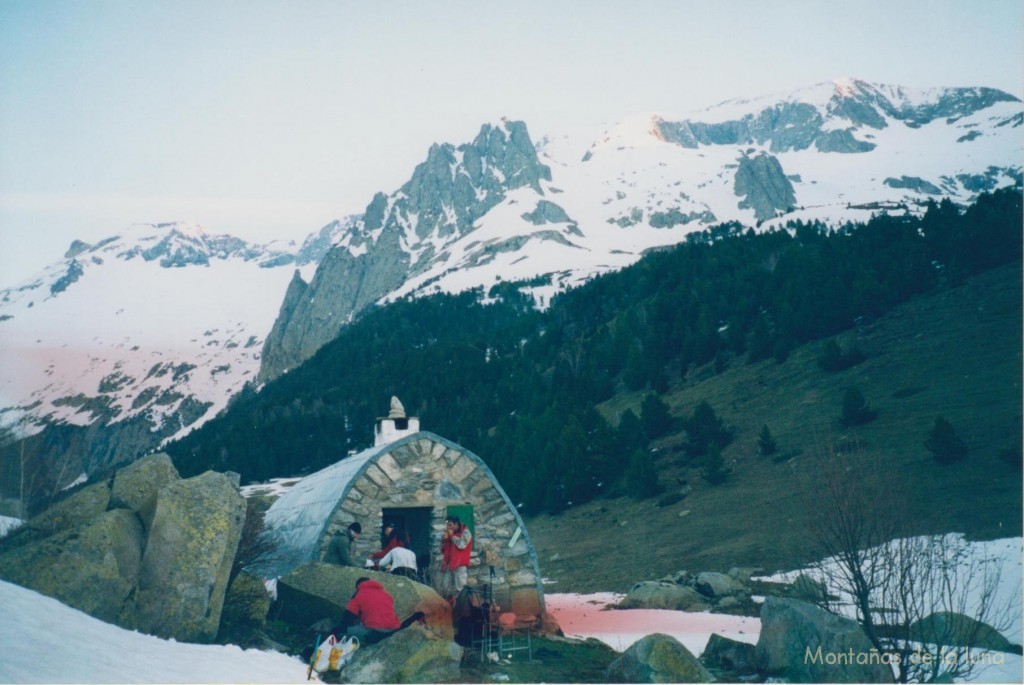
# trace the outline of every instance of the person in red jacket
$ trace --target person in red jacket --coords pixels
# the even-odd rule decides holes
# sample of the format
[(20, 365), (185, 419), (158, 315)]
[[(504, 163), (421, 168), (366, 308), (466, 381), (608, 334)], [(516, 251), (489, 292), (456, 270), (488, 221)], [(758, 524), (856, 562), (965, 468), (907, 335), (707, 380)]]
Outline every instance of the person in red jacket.
[(458, 516), (449, 516), (446, 521), (446, 529), (441, 542), (442, 566), (442, 586), (446, 593), (449, 602), (454, 602), (455, 598), (467, 584), (468, 572), (472, 549), (472, 534), (468, 527), (462, 524)]
[(415, 612), (403, 622), (399, 620), (394, 608), (394, 599), (378, 581), (363, 577), (356, 580), (356, 592), (346, 605), (341, 625), (331, 631), (336, 634), (347, 634), (357, 637), (361, 644), (373, 644), (408, 626), (413, 622), (424, 618), (424, 612)]

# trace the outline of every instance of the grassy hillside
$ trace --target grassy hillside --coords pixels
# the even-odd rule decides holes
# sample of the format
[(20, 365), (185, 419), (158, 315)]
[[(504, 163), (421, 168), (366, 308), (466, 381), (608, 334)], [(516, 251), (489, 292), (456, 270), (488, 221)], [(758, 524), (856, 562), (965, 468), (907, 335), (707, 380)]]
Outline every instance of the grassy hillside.
[[(875, 460), (897, 475), (919, 533), (957, 531), (982, 539), (1021, 535), (1022, 473), (998, 457), (1001, 451), (1012, 449), (1020, 460), (1022, 363), (1021, 270), (1020, 262), (984, 273), (957, 287), (913, 299), (876, 320), (844, 333), (838, 339), (844, 349), (856, 344), (868, 357), (863, 363), (838, 373), (824, 373), (817, 365), (821, 341), (796, 348), (784, 364), (769, 360), (747, 365), (744, 357), (734, 358), (728, 369), (716, 376), (711, 363), (673, 383), (664, 397), (675, 416), (686, 416), (704, 399), (735, 432), (735, 439), (721, 452), (732, 473), (724, 485), (710, 486), (681, 449), (686, 433), (678, 432), (657, 441), (659, 478), (667, 496), (693, 488), (681, 501), (661, 507), (658, 500), (598, 499), (555, 516), (541, 515), (526, 521), (545, 576), (557, 582), (551, 590), (626, 590), (632, 583), (681, 570), (727, 570), (732, 566), (760, 566), (769, 569), (792, 568), (811, 560), (813, 553), (805, 534), (806, 509), (798, 493), (817, 472), (816, 462), (834, 445)], [(964, 461), (946, 466), (938, 464), (922, 444), (937, 415), (946, 416), (970, 450)], [(879, 416), (871, 423), (846, 430), (838, 422), (843, 394), (848, 387), (856, 386)], [(623, 393), (602, 404), (600, 410), (614, 423), (625, 408), (638, 412), (642, 393)], [(762, 425), (768, 425), (783, 459), (759, 456), (757, 441)]]

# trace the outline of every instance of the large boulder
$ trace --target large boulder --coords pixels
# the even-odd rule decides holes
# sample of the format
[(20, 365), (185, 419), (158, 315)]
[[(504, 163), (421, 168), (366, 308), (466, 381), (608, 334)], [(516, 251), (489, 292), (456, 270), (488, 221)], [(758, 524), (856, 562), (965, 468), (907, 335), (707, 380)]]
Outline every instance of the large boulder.
[(226, 588), (240, 538), (246, 510), (243, 499), (226, 475), (210, 471), (196, 477), (169, 483), (160, 489), (143, 559), (137, 602), (136, 627), (142, 631), (183, 641), (208, 641), (214, 638), (218, 629)]
[(909, 638), (915, 641), (943, 646), (958, 646), (1007, 652), (1014, 651), (1014, 646), (1008, 639), (991, 626), (965, 615), (953, 612), (935, 612), (909, 625)]
[(644, 637), (633, 644), (617, 659), (609, 665), (606, 674), (609, 683), (695, 683), (714, 682), (713, 676), (686, 647), (670, 636), (657, 633)]
[(718, 598), (746, 593), (746, 587), (729, 575), (715, 572), (703, 572), (697, 575), (694, 585), (699, 592), (707, 597)]
[(463, 653), (463, 648), (451, 640), (438, 639), (430, 630), (421, 625), (415, 623), (376, 644), (360, 647), (355, 653), (352, 662), (343, 668), (341, 677), (344, 682), (355, 683), (431, 683), (458, 682), (460, 677), (459, 667)]
[(710, 638), (701, 656), (702, 662), (710, 667), (722, 670), (731, 674), (744, 675), (756, 672), (757, 668), (755, 645), (738, 641), (713, 633)]
[(394, 599), (396, 613), (401, 620), (417, 611), (423, 611), (427, 628), (437, 636), (446, 640), (454, 639), (451, 605), (430, 587), (401, 576), (320, 562), (313, 562), (299, 567), (277, 581), (278, 600), (274, 608), (275, 616), (301, 629), (307, 629), (316, 622), (327, 619), (332, 623), (340, 622), (345, 605), (354, 593), (356, 580), (362, 577), (369, 577), (381, 583)]
[(643, 608), (648, 609), (665, 609), (685, 611), (706, 611), (709, 607), (707, 599), (690, 587), (682, 586), (672, 582), (658, 581), (643, 581), (632, 586), (626, 596), (617, 606), (621, 609)]
[(883, 663), (857, 622), (825, 611), (816, 606), (799, 600), (768, 597), (761, 610), (761, 631), (756, 650), (759, 669), (765, 676), (782, 678), (790, 682), (833, 682), (890, 683), (894, 681), (892, 667)]
[(50, 507), (24, 524), (25, 529), (33, 531), (43, 537), (81, 526), (97, 518), (108, 509), (110, 498), (110, 486), (105, 482), (101, 482), (86, 487)]
[(156, 507), (157, 495), (164, 486), (181, 479), (169, 456), (163, 452), (143, 458), (118, 471), (114, 478), (110, 494), (110, 508), (127, 508), (137, 513), (148, 531), (151, 524)]
[(143, 526), (134, 513), (122, 509), (108, 512), (74, 530), (66, 530), (6, 552), (0, 556), (0, 578), (37, 591), (102, 620), (124, 625), (125, 610), (140, 575), (143, 544)]

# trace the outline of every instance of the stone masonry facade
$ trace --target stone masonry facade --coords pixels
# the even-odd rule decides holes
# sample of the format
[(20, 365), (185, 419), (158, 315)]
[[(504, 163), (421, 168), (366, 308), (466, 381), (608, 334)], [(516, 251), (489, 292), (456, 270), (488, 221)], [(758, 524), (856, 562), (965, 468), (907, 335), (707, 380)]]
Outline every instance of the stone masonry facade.
[(530, 551), (525, 530), (515, 536), (522, 522), (496, 487), (488, 471), (464, 451), (429, 438), (404, 443), (376, 458), (354, 482), (332, 518), (320, 547), (324, 550), (333, 533), (345, 529), (353, 520), (363, 523), (363, 533), (353, 546), (353, 559), (363, 559), (376, 550), (382, 511), (388, 508), (431, 507), (431, 562), (429, 578), (438, 578), (441, 563), (439, 545), (444, 529), (448, 505), (472, 505), (474, 513), (474, 546), (468, 574), (470, 588), (481, 589), (492, 580), (490, 569), (494, 568), (493, 587), (495, 601), (506, 611), (511, 610), (516, 614), (517, 622), (539, 619), (544, 608), (538, 568)]

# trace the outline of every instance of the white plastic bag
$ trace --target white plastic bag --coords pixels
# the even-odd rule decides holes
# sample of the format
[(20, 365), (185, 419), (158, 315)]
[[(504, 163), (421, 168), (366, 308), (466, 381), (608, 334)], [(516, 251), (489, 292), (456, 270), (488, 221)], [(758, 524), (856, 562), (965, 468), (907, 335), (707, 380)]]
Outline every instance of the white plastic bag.
[(330, 670), (338, 670), (351, 662), (355, 651), (360, 646), (357, 638), (353, 636), (345, 636), (332, 648), (329, 663)]
[(351, 662), (354, 652), (359, 646), (359, 640), (353, 636), (345, 636), (340, 640), (331, 634), (321, 645), (315, 658), (314, 665), (314, 670), (320, 673), (327, 671), (336, 671)]
[(332, 649), (336, 648), (337, 640), (334, 635), (329, 635), (326, 639), (322, 641), (318, 648), (313, 660), (313, 669), (319, 673), (328, 669), (330, 662), (330, 656)]

